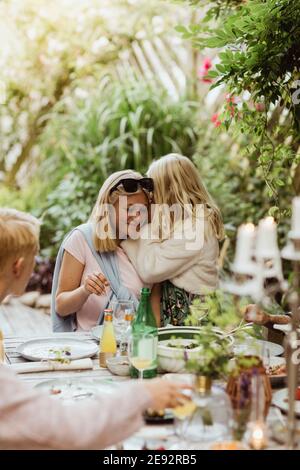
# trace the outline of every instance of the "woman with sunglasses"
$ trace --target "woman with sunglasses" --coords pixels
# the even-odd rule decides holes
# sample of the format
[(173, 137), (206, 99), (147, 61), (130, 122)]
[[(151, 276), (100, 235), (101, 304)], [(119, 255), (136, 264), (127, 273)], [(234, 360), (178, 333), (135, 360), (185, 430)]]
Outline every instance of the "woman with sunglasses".
[(120, 245), (121, 240), (131, 236), (136, 238), (143, 223), (148, 222), (148, 207), (151, 201), (153, 189), (153, 182), (151, 178), (144, 178), (138, 173), (131, 170), (115, 172), (106, 180), (101, 188), (95, 205), (88, 223), (74, 229), (65, 239), (58, 254), (52, 292), (52, 319), (54, 331), (89, 330), (103, 320), (103, 312), (113, 299), (124, 300), (132, 300), (137, 306), (140, 290), (144, 285)]
[[(220, 212), (204, 185), (198, 171), (192, 161), (186, 157), (176, 154), (169, 154), (152, 163), (147, 173), (149, 177), (153, 178), (155, 210), (150, 225), (143, 227), (138, 240), (126, 240), (121, 244), (144, 282), (159, 283), (153, 288), (156, 292), (155, 313), (158, 325), (164, 326), (168, 324), (183, 325), (192, 301), (197, 297), (203, 300), (206, 294), (216, 289), (218, 282), (218, 274), (217, 263), (219, 251), (218, 241), (223, 238), (223, 225)], [(165, 218), (166, 213), (168, 217), (167, 224)]]

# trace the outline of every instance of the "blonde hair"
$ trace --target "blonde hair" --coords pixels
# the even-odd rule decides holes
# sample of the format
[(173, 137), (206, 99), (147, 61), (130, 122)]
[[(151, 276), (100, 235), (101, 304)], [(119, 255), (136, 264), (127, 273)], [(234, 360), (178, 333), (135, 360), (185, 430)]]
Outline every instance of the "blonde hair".
[(224, 237), (224, 230), (221, 213), (213, 199), (207, 190), (196, 167), (190, 159), (184, 156), (173, 153), (162, 157), (150, 165), (147, 175), (154, 179), (154, 202), (157, 204), (167, 204), (171, 206), (175, 204), (180, 205), (184, 212), (189, 204), (194, 214), (198, 204), (204, 204), (206, 209), (205, 214), (210, 222), (217, 239), (222, 240)]
[[(107, 205), (114, 205), (120, 196), (131, 196), (134, 194), (144, 193), (150, 204), (151, 200), (151, 195), (144, 189), (140, 188), (134, 193), (127, 193), (122, 186), (118, 187), (112, 194), (111, 190), (120, 180), (127, 178), (132, 178), (137, 180), (142, 178), (141, 174), (132, 170), (123, 170), (114, 173), (107, 178), (100, 189), (97, 200), (90, 217), (90, 221), (93, 225), (93, 241), (96, 250), (102, 252), (111, 252), (116, 250), (118, 246), (118, 241), (115, 235), (115, 231), (113, 226), (113, 222), (107, 210)], [(97, 234), (100, 224), (106, 226), (106, 237), (99, 237)]]
[(40, 222), (36, 218), (29, 214), (12, 209), (2, 208), (0, 210), (0, 272), (2, 271), (8, 261), (12, 257), (19, 257), (34, 252), (38, 252), (39, 246)]

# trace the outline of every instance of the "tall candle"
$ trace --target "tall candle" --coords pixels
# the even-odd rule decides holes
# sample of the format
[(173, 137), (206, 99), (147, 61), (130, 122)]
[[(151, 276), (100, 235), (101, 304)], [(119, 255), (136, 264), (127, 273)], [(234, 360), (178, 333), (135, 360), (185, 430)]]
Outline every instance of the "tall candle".
[(277, 240), (277, 227), (274, 221), (273, 217), (268, 217), (260, 221), (257, 232), (256, 248), (255, 253), (258, 258), (273, 258), (278, 256), (279, 250)]
[(252, 261), (253, 252), (254, 248), (255, 232), (255, 227), (253, 224), (249, 223), (240, 226), (238, 230), (236, 250), (234, 262), (232, 268), (235, 272), (243, 274), (251, 274), (253, 270), (254, 265)]
[(296, 233), (296, 234), (300, 234), (300, 197), (295, 197), (294, 199), (293, 197), (292, 208), (292, 231)]

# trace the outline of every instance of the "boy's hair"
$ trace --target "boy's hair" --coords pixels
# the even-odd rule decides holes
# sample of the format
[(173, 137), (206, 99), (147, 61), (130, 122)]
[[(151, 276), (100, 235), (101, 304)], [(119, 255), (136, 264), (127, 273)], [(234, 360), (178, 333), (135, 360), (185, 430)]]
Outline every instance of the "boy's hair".
[(37, 252), (39, 248), (39, 242), (40, 222), (36, 218), (29, 214), (12, 209), (4, 208), (0, 208), (0, 273), (5, 266), (7, 262), (12, 256), (17, 257), (36, 251)]

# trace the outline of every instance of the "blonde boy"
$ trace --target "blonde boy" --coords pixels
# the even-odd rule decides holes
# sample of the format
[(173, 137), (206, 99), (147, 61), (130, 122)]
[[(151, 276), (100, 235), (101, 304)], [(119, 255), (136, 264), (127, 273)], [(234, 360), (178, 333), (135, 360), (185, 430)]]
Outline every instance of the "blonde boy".
[(35, 257), (39, 249), (39, 242), (40, 222), (34, 217), (25, 213), (11, 209), (0, 209), (0, 302), (9, 294), (20, 295), (24, 292), (30, 276), (34, 267)]
[[(143, 424), (142, 413), (149, 407), (161, 409), (178, 405), (178, 400), (184, 399), (180, 387), (163, 380), (149, 381), (145, 384), (135, 383), (127, 387), (121, 387), (120, 392), (111, 396), (104, 396), (92, 402), (81, 405), (67, 406), (44, 395), (40, 394), (17, 379), (7, 366), (0, 364), (0, 449), (101, 449), (123, 440), (134, 432)], [(10, 209), (0, 209), (0, 303), (8, 294), (19, 295), (24, 292), (34, 264), (34, 259), (39, 247), (39, 221), (27, 214)]]

